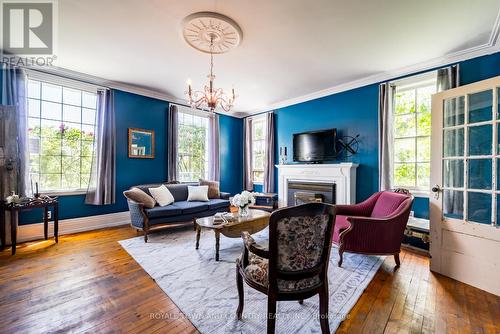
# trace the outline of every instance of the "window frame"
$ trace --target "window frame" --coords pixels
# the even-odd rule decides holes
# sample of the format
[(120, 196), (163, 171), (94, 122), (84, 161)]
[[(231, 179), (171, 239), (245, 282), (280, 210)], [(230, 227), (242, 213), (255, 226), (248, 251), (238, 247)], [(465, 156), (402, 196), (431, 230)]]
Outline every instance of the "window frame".
[(184, 106), (178, 105), (177, 130), (178, 131), (177, 136), (177, 150), (178, 158), (176, 166), (177, 170), (177, 178), (179, 182), (183, 183), (187, 183), (198, 182), (198, 179), (194, 180), (181, 180), (180, 175), (181, 175), (180, 166), (181, 159), (180, 158), (180, 136), (179, 132), (181, 127), (181, 114), (189, 115), (193, 117), (202, 118), (206, 121), (206, 133), (205, 137), (204, 154), (204, 164), (205, 168), (204, 175), (200, 177), (208, 180), (209, 167), (209, 136), (210, 127), (209, 120), (210, 116), (205, 112), (198, 111)]
[[(251, 141), (252, 141), (251, 145), (252, 149), (251, 156), (251, 175), (253, 184), (259, 185), (263, 185), (264, 181), (264, 177), (261, 179), (255, 179), (255, 172), (259, 172), (264, 173), (264, 166), (265, 162), (263, 162), (262, 168), (255, 168), (255, 160), (256, 152), (254, 148), (256, 147), (255, 144), (256, 142), (263, 143), (264, 150), (263, 152), (263, 159), (266, 158), (266, 137), (267, 119), (266, 114), (262, 114), (264, 115), (260, 115), (252, 117), (251, 128)], [(255, 139), (255, 123), (262, 123), (263, 131), (263, 137), (259, 139)]]
[[(62, 188), (65, 173), (63, 167), (64, 157), (69, 156), (64, 154), (62, 142), (60, 155), (56, 155), (61, 160), (61, 169), (60, 173), (54, 173), (60, 175), (60, 189), (43, 189), (40, 178), (43, 174), (41, 170), (41, 163), (43, 139), (42, 132), (38, 136), (38, 153), (33, 153), (38, 155), (38, 170), (34, 172), (30, 169), (30, 180), (37, 181), (32, 179), (32, 175), (37, 175), (38, 182), (40, 186), (40, 194), (63, 196), (86, 194), (90, 180), (91, 169), (89, 173), (89, 179), (86, 187), (82, 187), (82, 175), (88, 175), (82, 172), (82, 157), (91, 157), (90, 165), (92, 162), (92, 156), (95, 155), (95, 147), (97, 119), (97, 93), (99, 89), (108, 89), (99, 86), (36, 71), (27, 70), (27, 78), (25, 86), (26, 96), (26, 104), (27, 124), (29, 127), (29, 120), (37, 120), (41, 128), (42, 120), (50, 120), (42, 116), (42, 106), (43, 102), (48, 102), (57, 104), (61, 109), (61, 113), (58, 119), (52, 119), (62, 124), (67, 123), (78, 124), (81, 131), (84, 126), (92, 126), (94, 135), (92, 142), (92, 149), (91, 156), (83, 156), (81, 151), (79, 153), (79, 159), (80, 163), (78, 175), (80, 179), (80, 188)], [(44, 99), (42, 87), (45, 84), (56, 86), (61, 90), (61, 100), (56, 102)], [(81, 98), (79, 106), (69, 103), (64, 103), (64, 89), (78, 90)], [(64, 114), (65, 106), (71, 108), (80, 108), (79, 122), (69, 121), (64, 121)], [(29, 97), (28, 86), (31, 80), (37, 82), (40, 87), (39, 98)], [(87, 93), (95, 95), (95, 104), (94, 108), (88, 108), (83, 105), (83, 93)], [(83, 109), (94, 110), (94, 119), (93, 124), (84, 122), (83, 115)], [(34, 101), (38, 104), (38, 116), (34, 116), (30, 115), (29, 105), (30, 101)], [(31, 161), (31, 143), (28, 147), (28, 152)], [(29, 144), (32, 138), (28, 132), (27, 137)], [(79, 138), (81, 150), (83, 138)]]
[[(418, 134), (418, 115), (420, 114), (418, 100), (418, 90), (426, 87), (437, 86), (437, 71), (432, 71), (419, 75), (417, 75), (392, 82), (390, 84), (394, 97), (391, 104), (391, 128), (392, 138), (391, 177), (391, 185), (396, 188), (400, 187), (410, 190), (415, 196), (422, 197), (429, 197), (431, 192), (430, 189), (430, 174), (429, 177), (429, 185), (424, 187), (418, 185), (418, 164), (427, 164), (430, 171), (431, 162), (429, 150), (429, 161), (420, 161), (418, 158), (418, 138), (431, 138), (432, 122), (430, 126), (430, 131), (428, 135), (422, 135)], [(415, 186), (407, 186), (395, 184), (395, 168), (397, 164), (408, 165), (413, 165), (415, 170), (414, 173)], [(396, 154), (396, 140), (411, 139), (414, 141), (414, 155), (412, 161), (402, 162), (396, 162), (395, 156)], [(396, 101), (396, 93), (414, 91), (414, 96), (413, 100), (415, 111), (414, 113), (398, 114), (395, 113)], [(396, 137), (395, 131), (396, 129), (396, 117), (401, 116), (408, 116), (412, 114), (415, 125), (415, 133), (410, 136), (406, 136)], [(430, 102), (429, 107), (430, 116), (432, 120), (432, 105)], [(431, 96), (437, 92), (437, 89)]]

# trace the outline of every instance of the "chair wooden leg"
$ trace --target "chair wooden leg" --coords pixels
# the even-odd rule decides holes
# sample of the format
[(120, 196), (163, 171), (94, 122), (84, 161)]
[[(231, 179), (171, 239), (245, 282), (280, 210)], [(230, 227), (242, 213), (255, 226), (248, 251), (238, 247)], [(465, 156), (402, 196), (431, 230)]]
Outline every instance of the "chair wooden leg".
[(298, 301), (300, 305), (302, 305), (304, 301), (302, 300), (300, 300)]
[(145, 228), (144, 233), (144, 240), (146, 244), (148, 241), (148, 232)]
[(394, 259), (396, 264), (396, 268), (399, 268), (400, 266), (400, 260), (399, 253), (395, 253), (397, 254), (394, 254)]
[(268, 298), (268, 303), (267, 324), (267, 334), (273, 334), (275, 333), (276, 313), (276, 300), (274, 296), (269, 295)]
[(320, 322), (322, 333), (323, 334), (330, 334), (329, 321), (328, 317), (329, 299), (328, 286), (326, 283), (323, 288), (321, 290), (319, 294), (319, 300), (320, 306), (319, 304), (320, 314)]
[(344, 253), (343, 249), (339, 248), (339, 256), (338, 267), (341, 267), (343, 262), (343, 253)]
[(238, 292), (239, 304), (237, 310), (237, 317), (240, 321), (241, 319), (244, 306), (244, 293), (243, 280), (241, 275), (239, 271), (239, 266), (236, 266), (236, 274), (237, 288)]

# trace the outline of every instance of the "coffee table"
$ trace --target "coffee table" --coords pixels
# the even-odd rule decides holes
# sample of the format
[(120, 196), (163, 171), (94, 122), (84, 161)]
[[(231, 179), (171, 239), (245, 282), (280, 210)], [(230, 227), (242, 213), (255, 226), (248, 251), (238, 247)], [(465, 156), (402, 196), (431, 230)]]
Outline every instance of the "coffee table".
[(216, 242), (215, 257), (216, 261), (219, 261), (220, 234), (230, 238), (238, 238), (241, 236), (241, 232), (246, 231), (252, 234), (259, 232), (269, 225), (269, 221), (270, 213), (262, 210), (254, 209), (249, 209), (249, 215), (245, 217), (239, 217), (234, 213), (234, 220), (228, 223), (214, 224), (214, 218), (213, 216), (195, 219), (196, 235), (196, 248), (198, 250), (201, 230), (203, 228), (214, 230)]

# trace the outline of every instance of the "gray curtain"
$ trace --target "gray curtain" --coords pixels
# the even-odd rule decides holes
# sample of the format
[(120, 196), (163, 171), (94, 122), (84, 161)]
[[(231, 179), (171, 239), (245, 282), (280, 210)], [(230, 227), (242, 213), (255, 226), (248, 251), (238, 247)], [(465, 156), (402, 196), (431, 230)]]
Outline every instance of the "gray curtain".
[[(437, 71), (437, 91), (439, 92), (457, 87), (459, 86), (459, 65), (456, 65), (442, 68)], [(450, 191), (448, 195), (443, 197), (443, 212), (448, 213), (459, 213), (463, 214), (463, 198), (455, 191)], [(459, 103), (458, 99), (452, 99), (450, 103), (445, 106), (451, 109), (449, 112), (444, 112), (445, 117), (457, 117), (456, 124), (459, 124), (458, 119), (461, 116), (455, 111)], [(458, 180), (463, 177), (463, 172), (458, 167), (454, 169), (452, 167), (448, 172), (448, 177), (454, 184), (458, 184)], [(457, 142), (456, 145), (460, 145), (462, 140), (457, 135), (456, 137)]]
[(115, 204), (116, 188), (116, 144), (115, 140), (116, 136), (115, 123), (114, 96), (112, 90), (105, 89), (97, 91), (96, 140), (94, 144), (95, 151), (92, 165), (90, 181), (85, 200), (85, 204), (100, 205)]
[(243, 148), (244, 156), (243, 185), (246, 190), (253, 190), (252, 164), (252, 118), (248, 117), (244, 119), (244, 139)]
[(17, 170), (15, 189), (16, 193), (22, 196), (27, 196), (30, 194), (28, 185), (29, 183), (29, 156), (27, 124), (27, 115), (26, 108), (27, 104), (26, 97), (26, 83), (27, 79), (25, 71), (20, 68), (11, 67), (2, 62), (2, 105), (15, 106), (15, 124), (16, 128), (14, 132), (16, 135), (17, 152), (15, 165)]
[(392, 188), (392, 181), (393, 139), (392, 116), (392, 109), (395, 87), (388, 83), (383, 83), (379, 85), (379, 133), (379, 190), (387, 190)]
[(266, 149), (264, 165), (264, 177), (263, 192), (274, 192), (275, 185), (274, 187), (275, 155), (275, 146), (274, 127), (274, 123), (275, 117), (274, 112), (269, 112), (266, 116), (267, 120), (266, 139), (267, 144)]
[(209, 119), (209, 179), (215, 181), (220, 181), (220, 174), (219, 135), (219, 115), (213, 112)]
[(178, 138), (178, 109), (176, 105), (171, 104), (169, 108), (168, 116), (167, 131), (167, 162), (168, 182), (177, 181), (178, 177), (177, 172), (178, 156), (177, 152), (178, 144), (177, 142)]

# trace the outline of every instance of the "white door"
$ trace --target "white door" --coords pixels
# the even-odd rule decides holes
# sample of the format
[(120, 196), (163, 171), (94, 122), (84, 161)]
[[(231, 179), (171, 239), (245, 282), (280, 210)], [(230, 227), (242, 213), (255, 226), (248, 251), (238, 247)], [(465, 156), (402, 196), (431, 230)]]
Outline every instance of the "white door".
[(499, 139), (500, 125), (499, 105), (500, 77), (497, 77), (435, 94), (432, 99), (431, 177), (432, 191), (430, 202), (431, 238), (431, 270), (485, 290), (500, 296), (500, 143)]

